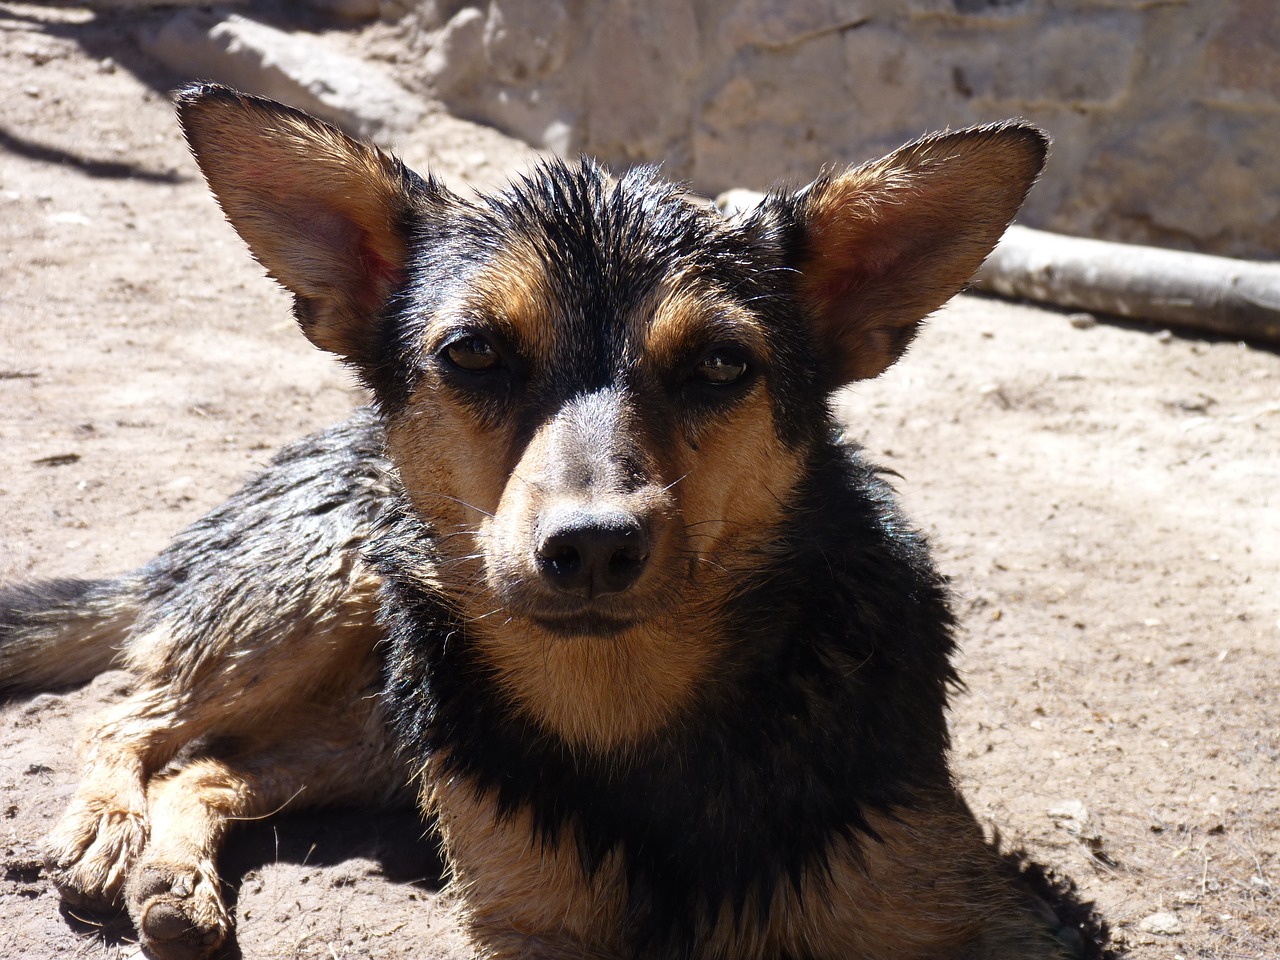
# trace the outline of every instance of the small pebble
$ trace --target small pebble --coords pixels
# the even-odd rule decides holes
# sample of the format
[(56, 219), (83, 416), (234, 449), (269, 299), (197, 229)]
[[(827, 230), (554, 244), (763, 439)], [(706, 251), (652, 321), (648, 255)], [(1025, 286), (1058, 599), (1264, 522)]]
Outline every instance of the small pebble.
[(1048, 816), (1056, 820), (1070, 820), (1082, 824), (1088, 821), (1089, 817), (1088, 811), (1084, 803), (1078, 800), (1064, 800), (1047, 809)]
[(1097, 325), (1097, 318), (1092, 314), (1080, 312), (1082, 313), (1074, 313), (1067, 316), (1068, 323), (1075, 329), (1088, 329)]
[(1183, 931), (1183, 926), (1180, 920), (1176, 915), (1166, 912), (1160, 912), (1148, 916), (1139, 922), (1139, 929), (1145, 932), (1169, 936), (1178, 934)]

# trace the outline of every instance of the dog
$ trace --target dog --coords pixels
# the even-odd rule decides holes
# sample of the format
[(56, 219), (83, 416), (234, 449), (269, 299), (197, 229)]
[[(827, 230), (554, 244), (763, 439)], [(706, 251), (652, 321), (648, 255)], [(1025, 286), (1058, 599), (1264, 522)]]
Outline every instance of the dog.
[(355, 369), (373, 399), (346, 422), (282, 449), (265, 469), (138, 571), (110, 581), (65, 580), (7, 587), (0, 596), (0, 684), (11, 693), (78, 683), (115, 664), (137, 676), (137, 691), (94, 723), (86, 738), (83, 782), (47, 842), (47, 870), (69, 903), (126, 906), (147, 951), (164, 960), (212, 955), (232, 930), (214, 861), (230, 824), (293, 804), (388, 803), (413, 795), (438, 828), (460, 914), (480, 957), (606, 960), (1044, 960), (1069, 956), (1070, 939), (984, 837), (949, 772), (946, 715), (955, 643), (947, 586), (882, 475), (834, 426), (832, 392), (881, 373), (903, 355), (923, 319), (959, 291), (996, 243), (1043, 167), (1048, 139), (1032, 125), (1014, 121), (933, 135), (730, 218), (646, 168), (614, 176), (593, 162), (547, 162), (497, 195), (467, 199), (302, 112), (221, 86), (200, 83), (175, 98), (187, 142), (228, 219), (269, 273), (292, 293), (302, 333)]

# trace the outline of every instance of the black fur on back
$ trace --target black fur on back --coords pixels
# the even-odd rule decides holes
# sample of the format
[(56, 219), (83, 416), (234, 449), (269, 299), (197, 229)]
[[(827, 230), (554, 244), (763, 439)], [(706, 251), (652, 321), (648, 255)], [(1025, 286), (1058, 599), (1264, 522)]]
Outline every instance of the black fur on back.
[(433, 563), (430, 533), (408, 509), (392, 509), (372, 552), (384, 580), (384, 619), (388, 633), (387, 696), (399, 740), (414, 762), (435, 754), (448, 756), (449, 770), (497, 793), (503, 811), (529, 810), (544, 840), (572, 842), (589, 872), (613, 850), (622, 854), (629, 886), (629, 927), (625, 939), (641, 948), (691, 942), (722, 908), (765, 911), (776, 886), (823, 873), (826, 846), (841, 836), (876, 842), (866, 812), (913, 804), (924, 793), (947, 788), (945, 704), (955, 676), (949, 663), (953, 626), (944, 582), (930, 564), (924, 542), (895, 509), (888, 485), (851, 448), (832, 443), (819, 447), (776, 550), (724, 614), (733, 649), (703, 695), (651, 742), (611, 756), (572, 751), (509, 706), (444, 599), (425, 590), (411, 572)]
[(28, 583), (17, 583), (0, 585), (0, 644), (9, 635), (40, 619), (50, 608), (75, 606), (94, 596), (102, 589), (103, 581), (88, 580), (73, 578), (61, 578)]
[[(191, 677), (219, 661), (222, 652), (209, 638), (254, 635), (262, 642), (328, 614), (314, 607), (307, 587), (332, 575), (333, 565), (360, 548), (395, 483), (383, 454), (382, 421), (369, 407), (357, 409), (348, 420), (282, 447), (265, 467), (230, 498), (179, 533), (163, 551), (139, 571), (144, 601), (137, 629), (152, 629), (165, 619), (183, 624), (168, 652), (168, 668), (177, 676)], [(200, 562), (203, 557), (218, 557), (218, 562)]]

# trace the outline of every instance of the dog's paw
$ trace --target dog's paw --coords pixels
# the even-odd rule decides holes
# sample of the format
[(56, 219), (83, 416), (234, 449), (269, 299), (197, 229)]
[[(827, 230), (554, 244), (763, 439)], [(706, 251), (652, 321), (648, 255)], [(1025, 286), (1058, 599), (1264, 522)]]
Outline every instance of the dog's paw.
[(97, 908), (118, 906), (126, 877), (147, 843), (148, 827), (145, 814), (110, 801), (97, 802), (76, 802), (45, 840), (45, 861), (52, 881), (64, 901), (73, 905)]
[(130, 877), (125, 890), (128, 911), (147, 950), (160, 960), (200, 960), (216, 950), (224, 941), (231, 927), (231, 921), (220, 891), (220, 884), (213, 863), (180, 863), (172, 859), (153, 858), (149, 856), (136, 869)]

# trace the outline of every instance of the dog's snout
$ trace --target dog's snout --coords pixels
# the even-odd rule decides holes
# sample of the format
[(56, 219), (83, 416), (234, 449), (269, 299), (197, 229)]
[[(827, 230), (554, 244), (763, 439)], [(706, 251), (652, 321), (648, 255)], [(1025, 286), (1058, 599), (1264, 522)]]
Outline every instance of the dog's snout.
[(638, 580), (649, 559), (649, 538), (646, 526), (638, 516), (619, 510), (593, 510), (573, 509), (554, 513), (543, 522), (535, 552), (537, 566), (546, 582), (558, 591), (590, 599), (626, 591)]

